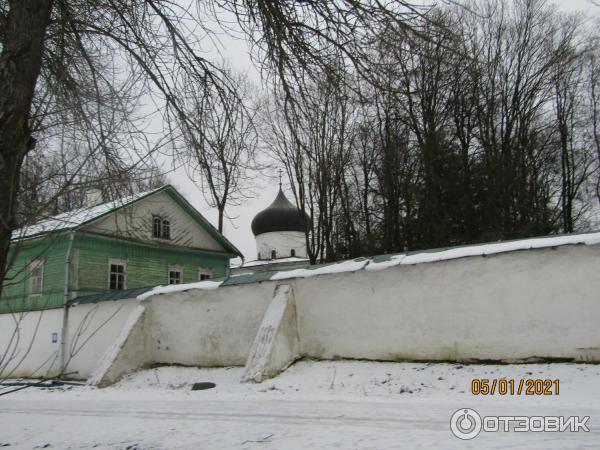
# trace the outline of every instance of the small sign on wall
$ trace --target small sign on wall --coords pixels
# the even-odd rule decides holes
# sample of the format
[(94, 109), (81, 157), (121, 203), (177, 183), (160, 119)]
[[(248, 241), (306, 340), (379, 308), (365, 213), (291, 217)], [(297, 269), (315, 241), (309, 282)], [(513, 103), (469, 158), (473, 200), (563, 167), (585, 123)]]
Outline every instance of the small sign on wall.
[(57, 332), (53, 332), (51, 337), (52, 343), (57, 343), (58, 341), (58, 334)]

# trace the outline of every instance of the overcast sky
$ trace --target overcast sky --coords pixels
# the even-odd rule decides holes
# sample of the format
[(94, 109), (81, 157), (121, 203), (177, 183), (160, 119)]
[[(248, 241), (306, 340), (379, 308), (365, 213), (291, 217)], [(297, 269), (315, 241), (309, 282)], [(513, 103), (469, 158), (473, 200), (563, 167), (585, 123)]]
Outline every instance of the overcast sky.
[[(265, 176), (264, 179), (257, 179), (255, 189), (256, 196), (244, 202), (244, 204), (236, 207), (229, 207), (229, 215), (232, 219), (225, 222), (224, 233), (228, 239), (241, 250), (247, 261), (255, 259), (256, 255), (255, 241), (250, 228), (251, 221), (258, 212), (265, 208), (274, 200), (278, 190), (277, 182)], [(220, 54), (236, 69), (247, 73), (250, 79), (259, 84), (260, 79), (250, 60), (248, 47), (245, 41), (238, 39), (234, 39), (222, 33)], [(187, 176), (183, 169), (168, 175), (169, 182), (175, 186), (211, 223), (216, 224), (217, 220), (216, 210), (209, 208), (201, 192)], [(570, 11), (581, 11), (589, 15), (600, 13), (600, 8), (592, 4), (590, 0), (558, 0), (556, 3), (561, 10)], [(276, 178), (276, 172), (271, 175)], [(290, 200), (292, 195), (287, 193)], [(286, 184), (284, 179), (284, 190)]]

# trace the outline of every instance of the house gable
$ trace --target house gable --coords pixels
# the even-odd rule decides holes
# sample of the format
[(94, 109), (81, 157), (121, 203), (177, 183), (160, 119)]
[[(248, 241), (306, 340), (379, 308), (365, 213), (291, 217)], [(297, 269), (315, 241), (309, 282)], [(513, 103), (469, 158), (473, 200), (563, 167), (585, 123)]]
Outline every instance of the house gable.
[[(199, 213), (189, 206), (173, 188), (168, 188), (155, 192), (130, 204), (112, 211), (79, 227), (81, 231), (113, 236), (159, 245), (172, 246), (213, 251), (234, 254), (237, 250), (223, 238)], [(169, 229), (168, 238), (161, 233), (160, 237), (154, 237), (154, 223), (155, 219), (163, 223), (167, 220)]]

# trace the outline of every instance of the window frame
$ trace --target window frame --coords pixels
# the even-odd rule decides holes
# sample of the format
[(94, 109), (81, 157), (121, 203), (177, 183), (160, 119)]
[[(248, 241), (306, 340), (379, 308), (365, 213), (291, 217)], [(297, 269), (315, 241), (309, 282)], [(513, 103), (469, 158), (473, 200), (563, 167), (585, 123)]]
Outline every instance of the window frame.
[[(168, 266), (167, 275), (167, 284), (170, 285), (183, 284), (183, 275), (184, 277), (183, 267), (179, 265), (170, 265)], [(171, 275), (172, 271), (174, 273), (178, 273), (179, 275), (179, 282), (177, 283), (171, 283)]]
[(171, 240), (171, 227), (170, 220), (168, 219), (162, 219), (162, 239), (169, 240)]
[(162, 223), (163, 221), (161, 217), (157, 215), (152, 215), (152, 237), (154, 238), (158, 238), (158, 239), (162, 238)]
[(275, 249), (272, 249), (271, 252), (271, 260), (277, 259), (277, 253)]
[[(108, 291), (118, 291), (127, 289), (127, 278), (128, 280), (127, 271), (127, 261), (123, 259), (113, 258), (108, 258)], [(113, 289), (111, 287), (111, 283), (112, 267), (113, 265), (118, 266), (123, 266), (123, 282), (122, 289), (118, 289), (118, 280), (116, 284), (117, 288)], [(118, 272), (115, 274), (118, 276)]]
[[(204, 267), (199, 267), (198, 270), (198, 281), (204, 281), (209, 280), (213, 278), (213, 273), (212, 269)], [(202, 278), (202, 276), (204, 276), (207, 278)]]
[[(41, 296), (43, 292), (44, 266), (44, 259), (33, 259), (29, 264), (29, 296)], [(41, 274), (35, 279), (39, 278), (39, 292), (33, 292), (33, 283), (34, 279), (33, 275), (33, 271), (39, 269)]]

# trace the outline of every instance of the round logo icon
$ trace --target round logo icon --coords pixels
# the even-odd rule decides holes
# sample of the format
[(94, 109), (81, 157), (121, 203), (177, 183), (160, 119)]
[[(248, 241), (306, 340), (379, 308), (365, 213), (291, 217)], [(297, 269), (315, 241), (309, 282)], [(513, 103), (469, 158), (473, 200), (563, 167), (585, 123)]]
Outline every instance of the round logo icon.
[(453, 434), (460, 439), (465, 440), (469, 440), (475, 438), (480, 432), (482, 428), (482, 420), (479, 414), (475, 411), (468, 408), (457, 410), (452, 416), (450, 422), (450, 427)]

